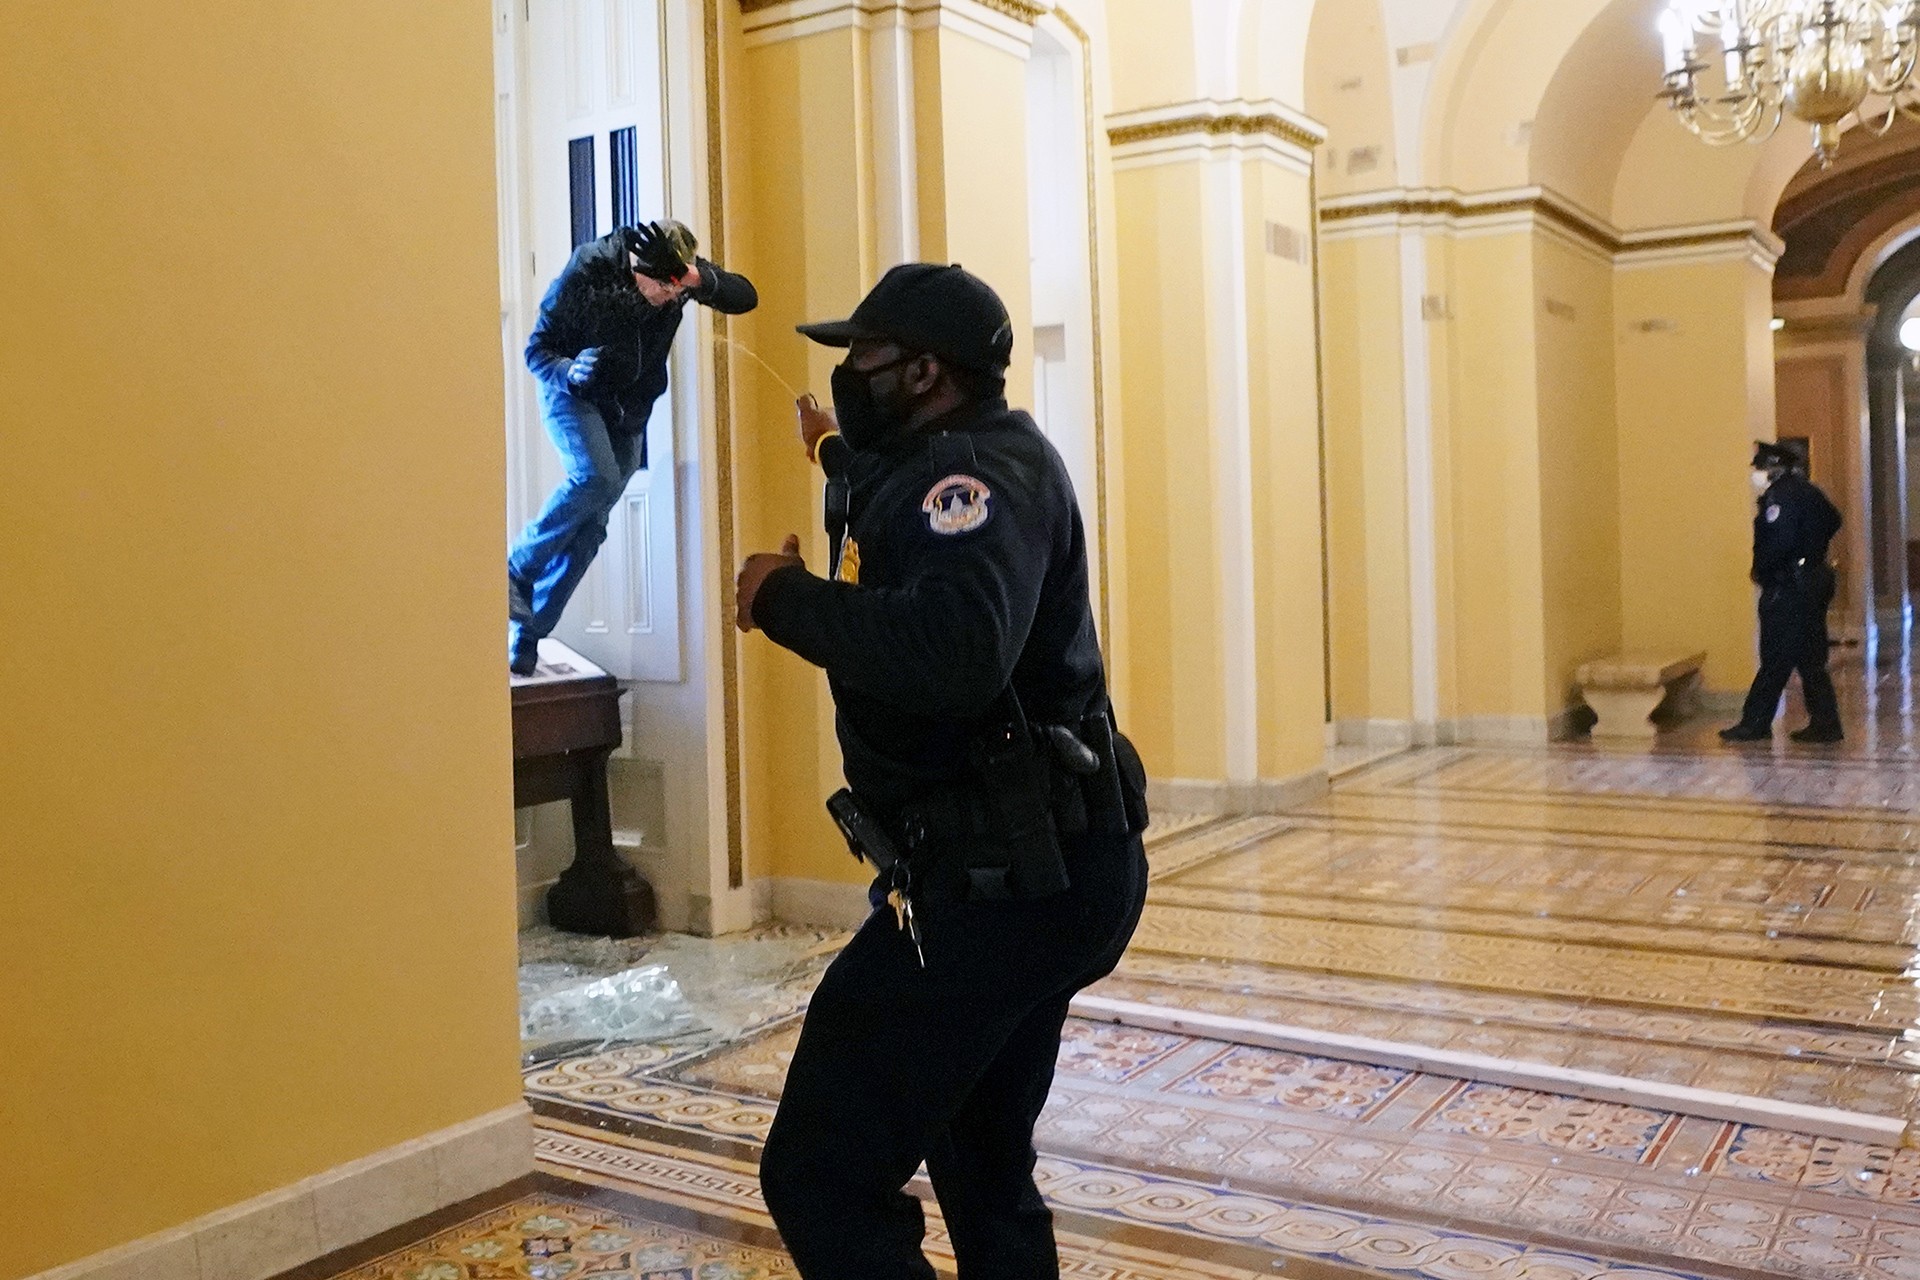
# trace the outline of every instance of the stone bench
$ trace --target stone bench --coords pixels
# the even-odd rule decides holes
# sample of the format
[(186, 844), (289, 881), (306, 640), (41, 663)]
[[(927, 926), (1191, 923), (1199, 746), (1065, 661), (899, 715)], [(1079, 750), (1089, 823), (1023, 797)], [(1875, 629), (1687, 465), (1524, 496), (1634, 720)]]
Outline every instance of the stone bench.
[(1575, 675), (1583, 697), (1599, 718), (1592, 731), (1597, 737), (1653, 738), (1658, 730), (1650, 717), (1663, 708), (1682, 715), (1692, 710), (1706, 654), (1701, 652), (1685, 656), (1657, 653), (1624, 654), (1586, 662)]

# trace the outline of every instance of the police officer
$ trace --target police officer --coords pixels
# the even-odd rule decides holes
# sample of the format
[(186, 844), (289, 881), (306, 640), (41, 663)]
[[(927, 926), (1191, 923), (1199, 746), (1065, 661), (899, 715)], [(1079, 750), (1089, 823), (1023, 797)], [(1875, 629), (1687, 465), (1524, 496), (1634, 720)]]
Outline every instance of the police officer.
[(1826, 495), (1807, 478), (1804, 463), (1791, 451), (1772, 443), (1759, 443), (1752, 461), (1754, 487), (1758, 494), (1751, 579), (1759, 586), (1760, 663), (1739, 723), (1721, 732), (1723, 741), (1748, 742), (1770, 739), (1776, 710), (1791, 673), (1798, 670), (1811, 723), (1790, 735), (1798, 743), (1833, 744), (1844, 739), (1834, 687), (1827, 668), (1829, 649), (1827, 613), (1835, 592), (1835, 575), (1827, 560), (1829, 544), (1844, 522)]
[(862, 823), (869, 859), (890, 869), (873, 886), (874, 912), (829, 969), (811, 1002), (760, 1168), (766, 1203), (805, 1280), (930, 1280), (920, 1203), (903, 1189), (924, 1160), (948, 1226), (963, 1280), (1051, 1280), (1059, 1274), (1050, 1216), (1033, 1184), (1033, 1128), (1047, 1096), (1070, 998), (1117, 965), (1145, 901), (1144, 778), (1132, 749), (1113, 730), (1090, 601), (1086, 540), (1066, 468), (1027, 414), (1010, 410), (1002, 397), (1013, 337), (1006, 309), (988, 285), (956, 266), (909, 264), (891, 269), (846, 321), (801, 327), (813, 341), (849, 350), (831, 382), (850, 490), (847, 533), (831, 576), (810, 573), (790, 536), (782, 554), (750, 556), (737, 580), (738, 621), (827, 671), (850, 790), (829, 803), (845, 829)]
[(655, 402), (668, 386), (668, 357), (688, 298), (728, 315), (751, 311), (759, 299), (751, 282), (697, 257), (697, 242), (685, 225), (669, 221), (620, 229), (580, 247), (547, 291), (526, 350), (526, 364), (538, 380), (542, 420), (566, 467), (566, 478), (513, 546), (508, 557), (510, 669), (517, 675), (532, 674), (537, 663), (537, 642), (552, 631), (606, 535), (608, 519), (634, 473), (646, 465), (646, 428)]

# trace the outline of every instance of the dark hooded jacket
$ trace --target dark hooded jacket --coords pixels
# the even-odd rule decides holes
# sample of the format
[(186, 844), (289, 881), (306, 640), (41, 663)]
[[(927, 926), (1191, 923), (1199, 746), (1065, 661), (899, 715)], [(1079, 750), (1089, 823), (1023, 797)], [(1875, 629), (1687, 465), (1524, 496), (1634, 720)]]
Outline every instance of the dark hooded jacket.
[(728, 272), (703, 259), (696, 260), (702, 283), (682, 298), (656, 309), (645, 301), (634, 281), (623, 229), (580, 246), (546, 293), (526, 349), (526, 365), (545, 385), (565, 391), (573, 358), (589, 348), (604, 348), (594, 383), (586, 398), (601, 412), (610, 431), (643, 434), (654, 403), (668, 386), (668, 357), (688, 298), (726, 314), (744, 314), (758, 305), (757, 291), (746, 277)]

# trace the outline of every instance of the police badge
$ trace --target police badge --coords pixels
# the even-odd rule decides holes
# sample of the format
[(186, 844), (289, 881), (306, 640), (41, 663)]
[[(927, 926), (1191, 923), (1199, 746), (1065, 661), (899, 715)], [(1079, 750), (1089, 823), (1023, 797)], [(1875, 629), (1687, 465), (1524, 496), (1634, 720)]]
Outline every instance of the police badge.
[(934, 533), (951, 536), (967, 533), (982, 527), (990, 517), (989, 502), (992, 492), (982, 481), (968, 475), (953, 474), (937, 482), (923, 500), (922, 511), (927, 516), (929, 527)]

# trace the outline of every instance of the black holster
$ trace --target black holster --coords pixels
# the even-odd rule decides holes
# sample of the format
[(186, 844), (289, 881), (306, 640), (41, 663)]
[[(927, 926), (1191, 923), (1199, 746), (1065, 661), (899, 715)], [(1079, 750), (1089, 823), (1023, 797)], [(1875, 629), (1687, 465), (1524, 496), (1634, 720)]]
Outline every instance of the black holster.
[(973, 778), (969, 786), (936, 791), (904, 807), (899, 824), (917, 883), (973, 901), (1045, 898), (1066, 890), (1070, 883), (1061, 840), (1091, 834), (1127, 836), (1146, 830), (1145, 773), (1131, 744), (1114, 730), (1110, 714), (1104, 709), (1071, 725), (1029, 726), (1015, 699), (1009, 698), (1014, 713), (981, 735), (970, 752)]

